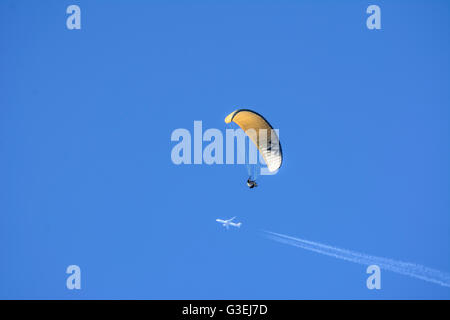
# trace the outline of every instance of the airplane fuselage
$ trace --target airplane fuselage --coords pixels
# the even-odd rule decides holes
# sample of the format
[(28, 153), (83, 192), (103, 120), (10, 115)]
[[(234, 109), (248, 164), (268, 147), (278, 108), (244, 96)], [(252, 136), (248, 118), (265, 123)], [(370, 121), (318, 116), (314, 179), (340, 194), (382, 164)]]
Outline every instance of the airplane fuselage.
[(237, 223), (232, 222), (232, 221), (234, 218), (227, 220), (220, 219), (216, 219), (216, 221), (220, 223), (225, 227), (226, 227), (228, 230), (229, 226), (238, 227), (238, 229), (241, 225), (241, 222)]

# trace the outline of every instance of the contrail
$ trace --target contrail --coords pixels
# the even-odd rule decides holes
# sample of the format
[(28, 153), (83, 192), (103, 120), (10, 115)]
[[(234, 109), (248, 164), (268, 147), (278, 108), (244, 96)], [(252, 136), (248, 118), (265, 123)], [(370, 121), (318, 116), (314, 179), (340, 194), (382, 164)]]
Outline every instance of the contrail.
[(319, 243), (285, 235), (268, 231), (264, 231), (266, 237), (275, 241), (298, 247), (325, 255), (335, 257), (335, 258), (364, 265), (376, 265), (383, 269), (420, 279), (446, 287), (450, 287), (450, 275), (446, 273), (420, 265), (412, 263), (399, 261), (381, 257), (374, 256), (345, 249), (335, 247)]

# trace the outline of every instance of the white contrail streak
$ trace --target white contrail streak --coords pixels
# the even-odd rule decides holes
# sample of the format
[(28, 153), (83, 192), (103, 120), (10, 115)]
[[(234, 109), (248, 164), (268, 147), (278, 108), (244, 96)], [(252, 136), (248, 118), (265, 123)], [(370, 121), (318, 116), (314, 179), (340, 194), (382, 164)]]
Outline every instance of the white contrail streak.
[(446, 287), (450, 287), (450, 275), (446, 273), (420, 265), (412, 263), (393, 260), (388, 258), (378, 257), (352, 251), (298, 238), (268, 231), (264, 231), (267, 238), (271, 239), (278, 242), (287, 244), (325, 255), (334, 257), (343, 260), (365, 265), (376, 265), (383, 269), (420, 279)]

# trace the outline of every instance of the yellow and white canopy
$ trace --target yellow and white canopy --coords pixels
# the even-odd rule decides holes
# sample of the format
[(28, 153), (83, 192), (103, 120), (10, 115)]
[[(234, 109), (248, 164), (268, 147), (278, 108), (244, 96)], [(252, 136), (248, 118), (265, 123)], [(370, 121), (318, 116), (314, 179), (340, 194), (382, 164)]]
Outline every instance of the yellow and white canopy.
[(274, 172), (280, 168), (282, 163), (282, 151), (278, 135), (268, 121), (261, 115), (249, 109), (238, 109), (229, 114), (225, 119), (226, 124), (233, 122), (237, 124), (249, 137), (251, 141), (255, 144), (265, 161), (270, 172)]

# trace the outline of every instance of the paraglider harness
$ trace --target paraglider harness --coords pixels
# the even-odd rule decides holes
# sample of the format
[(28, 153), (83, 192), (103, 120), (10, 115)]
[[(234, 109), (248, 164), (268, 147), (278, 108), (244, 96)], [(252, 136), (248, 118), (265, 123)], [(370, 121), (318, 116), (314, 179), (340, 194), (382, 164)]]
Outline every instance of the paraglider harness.
[(251, 189), (255, 187), (257, 187), (257, 185), (256, 181), (254, 181), (249, 178), (248, 178), (247, 182), (247, 186)]

